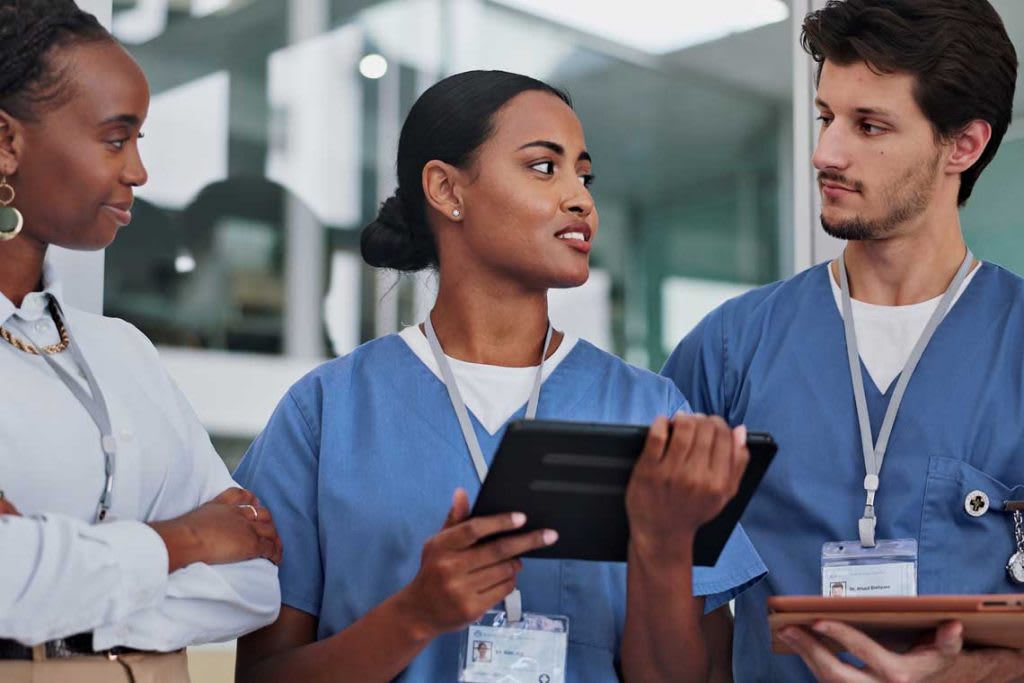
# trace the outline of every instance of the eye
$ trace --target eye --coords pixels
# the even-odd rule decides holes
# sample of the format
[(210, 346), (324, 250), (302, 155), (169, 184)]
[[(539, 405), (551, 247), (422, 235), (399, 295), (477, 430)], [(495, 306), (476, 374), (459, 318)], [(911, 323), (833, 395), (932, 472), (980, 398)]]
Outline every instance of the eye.
[(865, 122), (862, 122), (860, 125), (861, 130), (868, 135), (878, 135), (882, 133), (886, 132), (886, 129), (880, 126)]
[(117, 138), (119, 139), (109, 140), (108, 139), (107, 144), (111, 145), (114, 149), (119, 151), (123, 149), (129, 138)]
[(816, 117), (818, 121), (821, 121), (823, 127), (829, 125), (833, 118), (825, 115), (820, 115)]
[(554, 175), (555, 163), (551, 161), (542, 161), (531, 165), (530, 168), (538, 171), (547, 175)]
[(578, 176), (580, 181), (585, 188), (590, 188), (595, 180), (595, 176), (592, 174), (583, 174)]

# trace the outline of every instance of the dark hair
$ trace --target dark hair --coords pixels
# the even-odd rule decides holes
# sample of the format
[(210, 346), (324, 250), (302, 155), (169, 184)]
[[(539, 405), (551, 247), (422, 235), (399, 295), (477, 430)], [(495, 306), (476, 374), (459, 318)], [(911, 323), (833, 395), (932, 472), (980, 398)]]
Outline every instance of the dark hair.
[(37, 114), (39, 105), (49, 104), (59, 106), (70, 94), (63, 72), (54, 70), (49, 58), (52, 49), (78, 43), (114, 40), (110, 34), (93, 15), (79, 9), (73, 0), (0, 0), (0, 74), (0, 108), (18, 118), (31, 120)]
[(439, 160), (462, 169), (471, 163), (475, 152), (493, 133), (494, 115), (513, 97), (527, 91), (542, 91), (554, 95), (571, 107), (571, 100), (566, 93), (534, 78), (502, 71), (484, 71), (476, 70), (453, 75), (442, 80), (424, 92), (413, 105), (403, 125), (399, 140), (397, 166), (398, 186), (393, 196), (383, 202), (376, 219), (364, 228), (361, 235), (361, 249), (364, 260), (371, 266), (410, 272), (438, 266), (438, 255), (433, 234), (427, 222), (426, 200), (422, 188), (422, 170), (429, 161)]
[(967, 201), (980, 174), (995, 155), (1011, 120), (1017, 67), (1017, 56), (1000, 17), (987, 0), (830, 0), (824, 8), (809, 14), (804, 20), (801, 44), (818, 64), (818, 80), (825, 59), (844, 66), (861, 61), (879, 73), (908, 73), (916, 78), (914, 98), (941, 140), (958, 134), (973, 120), (985, 120), (993, 127), (991, 140), (975, 164), (961, 174), (958, 204), (962, 205)]

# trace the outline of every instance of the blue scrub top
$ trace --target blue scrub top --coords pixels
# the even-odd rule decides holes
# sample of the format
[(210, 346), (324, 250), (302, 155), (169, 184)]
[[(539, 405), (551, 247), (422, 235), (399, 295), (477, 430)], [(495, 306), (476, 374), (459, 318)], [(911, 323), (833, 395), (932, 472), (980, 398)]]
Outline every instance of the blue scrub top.
[[(771, 655), (765, 601), (771, 595), (821, 594), (820, 555), (823, 542), (857, 539), (857, 522), (864, 508), (864, 466), (842, 322), (824, 263), (787, 280), (752, 291), (719, 307), (680, 343), (663, 370), (690, 399), (695, 410), (722, 415), (730, 422), (773, 433), (781, 450), (741, 521), (770, 570), (769, 578), (738, 598), (734, 647), (736, 681), (814, 681), (799, 657)], [(1024, 279), (985, 262), (935, 333), (908, 386), (891, 435), (876, 501), (877, 537), (919, 539), (919, 594), (1020, 592), (1022, 587), (1009, 581), (1004, 565), (1015, 549), (1012, 516), (1003, 510), (1002, 501), (1024, 498)], [(862, 364), (862, 373), (875, 440), (895, 383), (882, 395)], [(977, 519), (966, 514), (965, 499), (974, 489), (987, 493), (992, 509)]]
[[(418, 571), (423, 543), (440, 530), (456, 486), (474, 495), (481, 488), (445, 387), (396, 334), (362, 345), (350, 355), (327, 363), (303, 378), (289, 391), (235, 473), (236, 480), (254, 492), (272, 512), (285, 549), (280, 574), (283, 603), (319, 617), (319, 640), (341, 631), (409, 583)], [(626, 605), (626, 564), (526, 559), (518, 580), (526, 611), (569, 616), (568, 681), (592, 683), (615, 680)], [(633, 367), (581, 340), (543, 383), (537, 416), (565, 420), (649, 424), (659, 415), (671, 415), (688, 405), (669, 380)], [(706, 610), (718, 608), (763, 575), (764, 567), (742, 530), (737, 528), (715, 568), (695, 568), (693, 591), (706, 597)], [(440, 636), (419, 654), (397, 681), (456, 681), (461, 633)], [(490, 462), (505, 428), (492, 436), (472, 417), (486, 459)]]

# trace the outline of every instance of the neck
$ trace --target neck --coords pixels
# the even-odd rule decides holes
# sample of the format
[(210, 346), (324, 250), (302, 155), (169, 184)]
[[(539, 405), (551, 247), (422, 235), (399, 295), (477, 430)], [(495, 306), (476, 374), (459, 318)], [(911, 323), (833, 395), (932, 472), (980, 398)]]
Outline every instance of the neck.
[[(920, 303), (939, 296), (945, 292), (960, 266), (966, 254), (966, 247), (961, 232), (958, 218), (954, 217), (953, 224), (936, 231), (919, 230), (914, 233), (880, 240), (849, 241), (843, 253), (848, 273), (851, 297), (864, 303), (893, 306)], [(832, 263), (832, 271), (838, 282), (838, 262)]]
[[(467, 362), (510, 367), (526, 367), (538, 365), (548, 326), (547, 290), (530, 290), (500, 285), (482, 286), (446, 279), (442, 274), (438, 297), (430, 318), (446, 355)], [(555, 332), (547, 353), (552, 353), (561, 342), (562, 334)]]
[(0, 292), (10, 300), (16, 307), (20, 307), (25, 296), (29, 293), (41, 289), (43, 264), (46, 252), (46, 245), (22, 234), (9, 242), (0, 242), (0, 263), (4, 264), (0, 270)]

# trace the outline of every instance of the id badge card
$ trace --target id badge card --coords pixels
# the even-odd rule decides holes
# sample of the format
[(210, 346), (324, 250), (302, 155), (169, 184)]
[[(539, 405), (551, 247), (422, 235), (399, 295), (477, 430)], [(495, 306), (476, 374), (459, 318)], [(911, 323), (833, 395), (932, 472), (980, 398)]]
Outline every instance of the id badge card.
[(913, 539), (895, 539), (891, 540), (879, 540), (874, 547), (864, 547), (858, 540), (824, 543), (822, 551), (821, 561), (822, 575), (822, 595), (828, 597), (897, 596), (917, 596), (917, 570), (918, 554), (917, 541)]
[(465, 683), (565, 683), (569, 621), (567, 617), (523, 612), (523, 620), (508, 623), (505, 611), (491, 610), (464, 632), (463, 645), (460, 652), (459, 681)]

